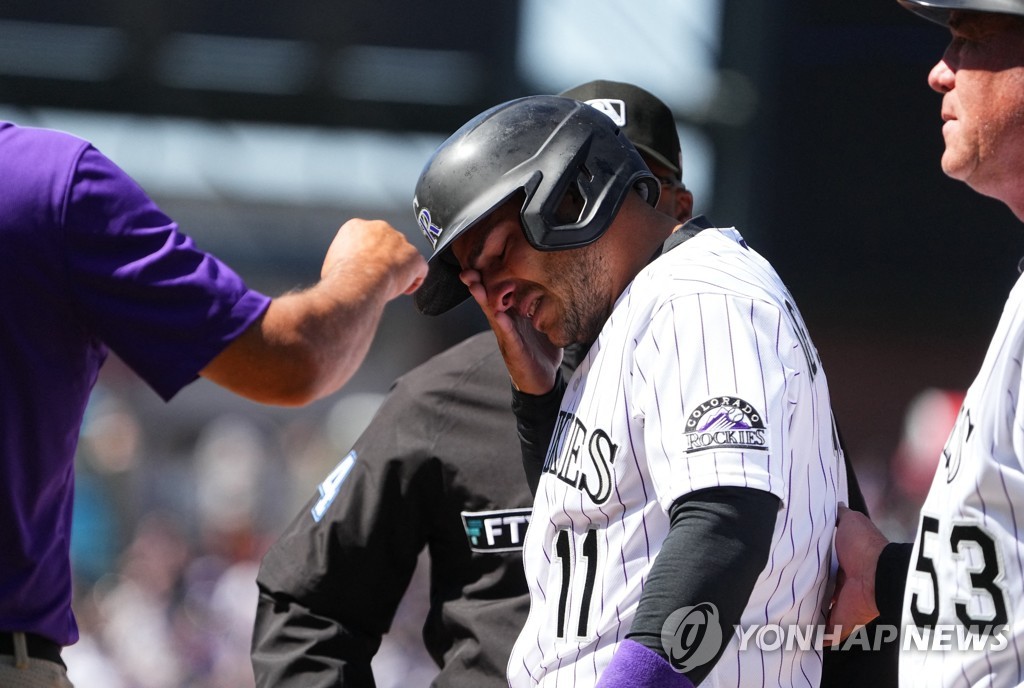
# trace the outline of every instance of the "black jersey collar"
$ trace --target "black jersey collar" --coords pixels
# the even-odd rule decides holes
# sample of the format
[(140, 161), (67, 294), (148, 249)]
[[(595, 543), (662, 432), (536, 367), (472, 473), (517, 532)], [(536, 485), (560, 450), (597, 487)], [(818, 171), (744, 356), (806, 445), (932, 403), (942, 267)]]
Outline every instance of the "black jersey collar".
[(658, 249), (651, 258), (652, 261), (664, 253), (675, 248), (705, 229), (713, 227), (713, 223), (704, 215), (699, 215), (691, 218), (674, 231)]

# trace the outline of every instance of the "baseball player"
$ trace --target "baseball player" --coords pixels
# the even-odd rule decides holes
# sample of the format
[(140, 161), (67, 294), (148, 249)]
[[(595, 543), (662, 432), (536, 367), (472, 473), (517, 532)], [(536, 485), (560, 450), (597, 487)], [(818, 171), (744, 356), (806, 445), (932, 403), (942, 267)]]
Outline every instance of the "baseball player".
[[(655, 210), (660, 184), (609, 117), (573, 99), (533, 95), (505, 103), (478, 115), (444, 142), (426, 164), (415, 190), (419, 225), (433, 246), (428, 277), (415, 300), (424, 314), (442, 313), (472, 295), (490, 319), (517, 392), (516, 406), (527, 452), (552, 438), (540, 461), (540, 479), (523, 555), (532, 599), (530, 615), (512, 653), (508, 673), (511, 685), (689, 686), (704, 681), (709, 685), (818, 685), (822, 660), (815, 648), (741, 649), (734, 626), (811, 625), (822, 621), (832, 563), (831, 542), (838, 501), (847, 497), (846, 476), (832, 418), (824, 372), (794, 301), (773, 269), (732, 228), (716, 228), (700, 217), (682, 225)], [(568, 384), (556, 372), (562, 346), (594, 342)], [(555, 415), (539, 411), (562, 399)]]
[[(533, 497), (523, 473), (508, 374), (492, 332), (488, 331), (474, 336), (400, 378), (371, 424), (265, 556), (257, 580), (260, 589), (252, 656), (257, 685), (267, 687), (366, 685), (372, 680), (370, 661), (394, 617), (396, 605), (405, 592), (419, 552), (428, 547), (433, 591), (424, 637), (440, 669), (434, 686), (507, 686), (505, 672), (512, 646), (530, 608), (521, 554)], [(682, 183), (682, 156), (674, 118), (666, 105), (649, 92), (629, 84), (596, 80), (571, 91), (616, 114), (624, 131), (662, 182), (659, 209), (683, 221), (690, 218), (692, 196)], [(571, 374), (580, 352), (572, 348), (561, 364), (565, 376)]]
[[(907, 686), (1016, 686), (1024, 684), (1024, 408), (1019, 402), (1022, 386), (1021, 353), (1024, 342), (1024, 282), (1018, 281), (1010, 295), (979, 373), (969, 389), (942, 454), (931, 488), (921, 511), (916, 540), (912, 545), (890, 544), (868, 520), (853, 512), (844, 512), (836, 535), (837, 549), (847, 582), (838, 591), (832, 619), (846, 627), (902, 605), (904, 644), (900, 660), (900, 684)], [(1020, 220), (1024, 215), (1024, 0), (900, 0), (903, 7), (949, 28), (953, 40), (928, 76), (929, 85), (943, 96), (941, 110), (945, 148), (941, 162), (945, 174), (1007, 204)]]

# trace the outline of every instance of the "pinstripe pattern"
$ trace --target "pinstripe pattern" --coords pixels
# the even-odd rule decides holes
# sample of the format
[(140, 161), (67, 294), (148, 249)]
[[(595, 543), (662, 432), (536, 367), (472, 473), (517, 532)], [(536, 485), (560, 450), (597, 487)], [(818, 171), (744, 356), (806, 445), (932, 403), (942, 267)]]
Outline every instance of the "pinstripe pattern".
[[(709, 229), (659, 258), (640, 274), (621, 296), (599, 338), (569, 384), (561, 409), (569, 421), (555, 434), (523, 551), (533, 601), (530, 616), (510, 659), (509, 676), (512, 686), (593, 686), (630, 627), (651, 566), (668, 529), (667, 509), (680, 495), (711, 486), (741, 486), (772, 492), (782, 500), (770, 555), (740, 623), (820, 624), (829, 575), (834, 568), (831, 544), (837, 501), (846, 498), (846, 478), (835, 442), (827, 385), (813, 348), (805, 352), (803, 326), (786, 289), (768, 263), (747, 247), (734, 229)], [(741, 653), (734, 637), (704, 686), (816, 686), (822, 672), (819, 654), (781, 650), (762, 654), (751, 647)], [(614, 482), (605, 500), (592, 499), (603, 465)], [(703, 408), (708, 431), (689, 440), (693, 414)], [(597, 567), (588, 608), (581, 607), (587, 596), (586, 575), (590, 566)], [(714, 432), (745, 420), (753, 424), (747, 433)], [(565, 542), (571, 542), (570, 582), (563, 581)], [(595, 538), (594, 561), (583, 554), (586, 538)], [(734, 436), (745, 440), (736, 445), (715, 443)], [(586, 619), (586, 634), (578, 635), (581, 616)], [(559, 628), (559, 607), (566, 611)]]
[[(927, 571), (927, 560), (934, 565), (939, 594), (936, 624), (967, 627), (954, 608), (956, 602), (966, 605), (961, 614), (985, 624), (996, 614), (997, 598), (1004, 603), (1009, 630), (1007, 648), (993, 651), (922, 652), (913, 648), (900, 654), (900, 685), (915, 686), (1016, 686), (1024, 684), (1024, 541), (1024, 462), (1024, 409), (1018, 404), (1023, 386), (1021, 359), (1024, 348), (1024, 276), (1014, 286), (978, 376), (968, 390), (956, 424), (948, 440), (922, 512), (904, 603), (904, 625), (915, 625), (914, 610), (919, 614), (935, 613), (932, 577)], [(982, 541), (989, 539), (992, 547), (986, 555)], [(993, 574), (991, 584), (984, 581), (986, 571)], [(935, 527), (925, 524), (930, 517)]]

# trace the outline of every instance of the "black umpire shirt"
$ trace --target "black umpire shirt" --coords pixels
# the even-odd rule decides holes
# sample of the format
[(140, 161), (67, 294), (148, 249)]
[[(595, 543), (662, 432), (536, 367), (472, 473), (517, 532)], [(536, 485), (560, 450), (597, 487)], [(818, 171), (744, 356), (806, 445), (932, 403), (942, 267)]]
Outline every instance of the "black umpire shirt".
[(325, 482), (264, 557), (257, 580), (260, 594), (252, 648), (252, 660), (258, 687), (373, 686), (370, 663), (390, 625), (424, 546), (430, 554), (430, 607), (423, 633), (426, 647), (441, 669), (434, 686), (507, 686), (505, 671), (510, 651), (530, 608), (521, 558), (522, 539), (532, 500), (524, 475), (508, 374), (492, 333), (485, 330), (402, 376), (332, 479)]

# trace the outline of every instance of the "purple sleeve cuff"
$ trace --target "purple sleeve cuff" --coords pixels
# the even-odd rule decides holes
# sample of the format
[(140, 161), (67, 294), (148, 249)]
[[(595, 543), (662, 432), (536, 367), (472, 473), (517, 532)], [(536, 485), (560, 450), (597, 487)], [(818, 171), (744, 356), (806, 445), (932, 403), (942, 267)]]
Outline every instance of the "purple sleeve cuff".
[(612, 660), (599, 679), (596, 688), (616, 688), (620, 687), (641, 688), (693, 688), (691, 681), (683, 674), (676, 671), (668, 661), (652, 650), (635, 641), (628, 639), (621, 643)]

